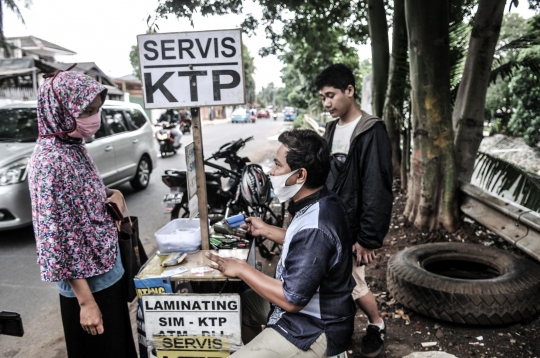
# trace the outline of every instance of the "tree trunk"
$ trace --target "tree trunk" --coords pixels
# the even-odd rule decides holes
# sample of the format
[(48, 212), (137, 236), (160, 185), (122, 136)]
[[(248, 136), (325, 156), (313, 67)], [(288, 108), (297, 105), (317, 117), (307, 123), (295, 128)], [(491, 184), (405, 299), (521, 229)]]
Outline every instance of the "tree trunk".
[(384, 0), (368, 0), (368, 17), (372, 54), (372, 106), (374, 114), (382, 118), (387, 85), (388, 81), (389, 59), (389, 50), (388, 29), (384, 4)]
[(451, 111), (448, 20), (449, 0), (406, 0), (405, 7), (409, 42), (412, 114), (413, 151), (407, 203), (404, 214), (417, 228), (433, 230), (443, 227), (451, 233), (458, 228), (458, 222), (456, 192), (457, 182), (455, 165)]
[(393, 29), (392, 52), (390, 60), (389, 77), (387, 92), (383, 112), (383, 118), (385, 122), (392, 147), (392, 159), (394, 176), (401, 174), (401, 157), (402, 153), (400, 145), (400, 133), (403, 126), (403, 112), (404, 96), (407, 85), (407, 77), (409, 69), (407, 62), (407, 39), (404, 4), (404, 0), (394, 0)]
[(402, 191), (406, 191), (408, 184), (408, 177), (409, 173), (408, 169), (410, 166), (410, 156), (411, 130), (411, 126), (410, 109), (409, 114), (407, 120), (407, 124), (404, 128), (402, 132), (402, 138), (403, 148), (402, 155), (401, 170), (400, 174), (401, 178), (401, 187), (400, 187)]
[(466, 61), (462, 78), (458, 91), (452, 118), (455, 133), (456, 163), (459, 179), (470, 183), (473, 172), (477, 152), (483, 137), (484, 114), (487, 89), (488, 88), (493, 58), (501, 27), (506, 0), (480, 0), (474, 20)]

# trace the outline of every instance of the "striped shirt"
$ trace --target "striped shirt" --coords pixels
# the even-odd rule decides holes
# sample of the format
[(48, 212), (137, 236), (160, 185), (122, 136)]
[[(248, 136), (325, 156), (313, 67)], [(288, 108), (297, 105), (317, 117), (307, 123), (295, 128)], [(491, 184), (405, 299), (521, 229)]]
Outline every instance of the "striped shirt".
[(327, 341), (327, 355), (332, 356), (347, 350), (354, 328), (354, 318), (356, 310), (351, 294), (355, 284), (351, 275), (352, 269), (352, 236), (347, 223), (345, 211), (339, 198), (325, 187), (319, 191), (288, 206), (293, 218), (287, 231), (280, 260), (277, 268), (275, 277), (283, 282), (283, 291), (288, 302), (304, 307), (299, 313), (289, 313), (273, 304), (267, 326), (274, 329), (297, 347), (306, 351), (322, 333), (326, 333)]

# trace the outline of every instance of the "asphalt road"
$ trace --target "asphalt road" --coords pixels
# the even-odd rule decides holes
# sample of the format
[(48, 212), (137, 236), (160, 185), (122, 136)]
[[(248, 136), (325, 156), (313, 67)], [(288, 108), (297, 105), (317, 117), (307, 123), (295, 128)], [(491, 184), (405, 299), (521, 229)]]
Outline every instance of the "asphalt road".
[[(54, 284), (41, 281), (36, 260), (34, 235), (31, 227), (21, 229), (0, 232), (0, 310), (16, 311), (22, 315), (25, 331), (24, 337), (20, 338), (5, 336), (0, 336), (0, 358), (21, 357), (62, 358), (66, 357), (62, 326), (59, 309), (58, 293)], [(169, 189), (161, 181), (161, 175), (165, 169), (175, 168), (180, 169), (185, 168), (184, 150), (180, 150), (176, 155), (165, 158), (158, 158), (158, 164), (152, 173), (149, 187), (144, 191), (136, 192), (127, 184), (118, 187), (125, 195), (130, 214), (139, 217), (140, 236), (148, 253), (154, 252), (156, 248), (154, 233), (169, 221), (169, 216), (164, 214), (162, 199)], [(238, 153), (242, 156), (247, 156), (255, 163), (260, 163), (267, 166), (271, 165), (271, 157), (278, 145), (277, 136), (286, 126), (281, 117), (276, 121), (269, 119), (260, 119), (254, 124), (237, 124), (227, 123), (204, 125), (203, 130), (203, 141), (205, 157), (218, 150), (220, 146), (232, 140), (253, 136), (254, 140), (247, 143), (244, 149)], [(193, 140), (191, 135), (184, 135), (182, 139), (183, 146)]]

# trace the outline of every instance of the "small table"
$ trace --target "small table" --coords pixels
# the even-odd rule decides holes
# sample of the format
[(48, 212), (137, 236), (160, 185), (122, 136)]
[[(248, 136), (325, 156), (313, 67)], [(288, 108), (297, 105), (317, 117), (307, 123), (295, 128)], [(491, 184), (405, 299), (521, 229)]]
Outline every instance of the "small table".
[[(137, 315), (140, 357), (149, 358), (169, 356), (169, 353), (205, 356), (209, 354), (213, 357), (227, 357), (230, 351), (238, 350), (241, 345), (241, 313), (240, 296), (237, 290), (242, 284), (240, 279), (226, 277), (219, 270), (203, 273), (191, 273), (191, 269), (206, 266), (213, 268), (212, 262), (204, 256), (208, 252), (224, 257), (230, 257), (247, 261), (252, 267), (256, 267), (256, 240), (252, 240), (250, 244), (244, 249), (201, 250), (192, 254), (188, 254), (184, 260), (176, 266), (164, 268), (162, 264), (167, 256), (154, 254), (148, 261), (135, 278), (135, 283), (139, 304)], [(190, 347), (196, 342), (211, 342), (210, 337), (224, 343), (221, 349), (215, 350), (216, 346), (202, 345), (194, 350), (190, 348), (182, 349), (189, 341)], [(163, 270), (183, 266), (189, 271), (171, 276), (162, 276)], [(165, 345), (161, 341), (166, 339), (178, 345), (179, 351), (172, 352), (160, 350)], [(215, 286), (211, 282), (225, 282)], [(221, 309), (213, 312), (212, 307)], [(153, 353), (149, 347), (156, 347)], [(148, 312), (146, 322), (144, 312)], [(226, 286), (229, 291), (223, 292)], [(193, 322), (201, 322), (200, 326)], [(202, 290), (197, 292), (196, 287)], [(208, 310), (199, 308), (208, 307)]]
[[(230, 257), (248, 261), (248, 257), (250, 253), (251, 249), (225, 249), (220, 251), (212, 250), (201, 250), (193, 254), (188, 254), (187, 257), (177, 266), (183, 266), (188, 269), (188, 271), (178, 275), (174, 275), (169, 277), (171, 281), (206, 281), (210, 280), (219, 281), (223, 281), (227, 280), (234, 281), (241, 281), (237, 278), (228, 278), (219, 271), (215, 269), (211, 272), (196, 274), (191, 273), (191, 269), (206, 266), (213, 268), (212, 262), (205, 255), (207, 251), (222, 257)], [(176, 266), (166, 268), (161, 265), (167, 256), (157, 255), (153, 255), (149, 260), (145, 266), (137, 276), (139, 279), (160, 277), (165, 269), (171, 268)]]

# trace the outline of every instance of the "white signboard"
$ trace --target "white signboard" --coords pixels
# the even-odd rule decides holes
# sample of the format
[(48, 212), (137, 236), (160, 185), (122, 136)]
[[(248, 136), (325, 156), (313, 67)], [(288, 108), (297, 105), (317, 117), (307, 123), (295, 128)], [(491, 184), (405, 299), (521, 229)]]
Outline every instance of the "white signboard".
[(185, 147), (186, 169), (187, 188), (188, 198), (188, 205), (190, 214), (189, 217), (190, 221), (199, 214), (198, 206), (197, 188), (196, 171), (195, 154), (194, 147), (194, 143), (192, 142)]
[(158, 108), (193, 107), (216, 105), (245, 104), (244, 76), (242, 50), (242, 38), (241, 29), (229, 30), (154, 34), (138, 35), (138, 41), (140, 66), (143, 84), (145, 107), (149, 109)]
[[(241, 345), (241, 313), (240, 296), (236, 294), (221, 294), (217, 295), (207, 294), (169, 294), (165, 295), (147, 295), (142, 297), (147, 341), (154, 340), (154, 342), (149, 342), (149, 352), (155, 344), (154, 336), (173, 337), (219, 337), (227, 341), (233, 351), (239, 349)], [(194, 350), (205, 348), (193, 346)]]
[(188, 199), (192, 198), (196, 195), (197, 191), (196, 172), (195, 154), (194, 147), (194, 143), (192, 142), (185, 147), (186, 169), (187, 189), (188, 195)]
[(197, 195), (196, 194), (193, 198), (189, 199), (188, 206), (189, 211), (190, 213), (189, 218), (189, 222), (199, 214), (198, 199)]

